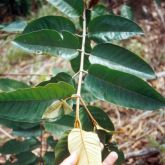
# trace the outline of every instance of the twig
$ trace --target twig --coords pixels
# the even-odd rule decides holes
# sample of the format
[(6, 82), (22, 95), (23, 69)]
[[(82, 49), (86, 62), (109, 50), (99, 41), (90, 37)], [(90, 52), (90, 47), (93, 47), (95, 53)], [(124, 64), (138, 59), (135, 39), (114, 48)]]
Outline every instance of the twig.
[(154, 148), (146, 148), (144, 149), (140, 149), (142, 150), (132, 152), (125, 154), (125, 159), (135, 158), (140, 157), (148, 157), (159, 154), (160, 152), (158, 149)]
[[(92, 54), (85, 52), (84, 53), (85, 55), (90, 56)], [(83, 51), (80, 49), (76, 49), (81, 52)]]
[(79, 71), (73, 75), (72, 78), (74, 78), (81, 72)]
[(86, 105), (83, 99), (81, 97), (80, 100), (83, 105), (91, 120), (94, 126), (97, 126), (99, 124), (97, 122), (93, 117)]
[(79, 75), (78, 86), (77, 90), (76, 105), (76, 117), (74, 127), (77, 128), (81, 128), (81, 123), (79, 117), (80, 102), (81, 92), (81, 88), (83, 75), (84, 65), (84, 61), (85, 49), (86, 33), (86, 9), (84, 5), (83, 16), (83, 36), (82, 40), (81, 55), (80, 64)]
[(15, 137), (14, 137), (7, 132), (3, 129), (0, 127), (0, 132), (7, 136), (7, 137), (11, 139), (15, 139)]

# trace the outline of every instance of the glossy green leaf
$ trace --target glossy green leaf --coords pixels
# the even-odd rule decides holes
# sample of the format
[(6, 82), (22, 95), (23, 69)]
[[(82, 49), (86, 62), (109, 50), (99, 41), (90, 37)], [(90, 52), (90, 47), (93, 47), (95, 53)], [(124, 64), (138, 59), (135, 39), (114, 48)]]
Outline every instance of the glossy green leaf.
[(74, 24), (68, 19), (64, 17), (60, 16), (44, 16), (46, 17), (42, 17), (31, 22), (27, 25), (23, 32), (24, 34), (45, 29), (49, 29), (59, 31), (57, 32), (67, 31), (73, 33), (74, 33), (76, 29), (75, 28)]
[(13, 33), (18, 32), (22, 32), (26, 26), (27, 24), (27, 22), (22, 20), (17, 21), (13, 22), (12, 22), (6, 26), (2, 29), (4, 31)]
[(98, 99), (114, 103), (115, 104), (126, 107), (139, 109), (146, 110), (153, 110), (165, 107), (165, 98), (163, 98), (160, 94), (144, 81), (137, 77), (133, 75), (126, 73), (110, 69), (101, 65), (95, 64), (89, 69), (89, 73), (85, 79), (85, 85), (88, 90), (89, 91)]
[(93, 55), (89, 57), (90, 62), (93, 64), (100, 64), (109, 67), (109, 68), (125, 72), (141, 77), (147, 79), (151, 79), (156, 77), (154, 72), (152, 68), (143, 60), (140, 57), (126, 49), (109, 43), (105, 43), (107, 44), (100, 44), (95, 47), (91, 53)]
[(46, 0), (49, 2), (64, 14), (69, 17), (78, 17), (82, 15), (83, 11), (83, 0), (79, 0), (77, 3), (77, 0)]
[(122, 40), (136, 35), (143, 34), (143, 32), (142, 30), (137, 24), (130, 20), (119, 16), (111, 15), (103, 15), (105, 16), (100, 16), (95, 18), (90, 22), (89, 27), (89, 37), (95, 41), (98, 42), (110, 42), (113, 40)]
[(133, 12), (131, 7), (125, 4), (123, 5), (122, 5), (120, 10), (121, 14), (121, 16), (131, 20), (133, 20)]
[(47, 86), (41, 87), (42, 86), (37, 87), (24, 89), (20, 89), (16, 91), (6, 93), (4, 92), (0, 93), (0, 118), (5, 118), (10, 120), (26, 122), (38, 122), (40, 121), (43, 114), (47, 107), (51, 105), (55, 100), (63, 99), (68, 96), (71, 96), (74, 92), (74, 88), (70, 85), (66, 83), (62, 82), (58, 82), (60, 83), (52, 84), (48, 84)]
[[(70, 61), (71, 62), (71, 66), (73, 70), (75, 73), (79, 71), (80, 64), (80, 60), (81, 56), (79, 54), (78, 56)], [(85, 56), (84, 59), (84, 70), (88, 70), (88, 69), (90, 65), (90, 64), (89, 60), (87, 56)]]
[(63, 115), (61, 118), (55, 121), (50, 122), (46, 122), (44, 126), (47, 131), (53, 133), (55, 135), (60, 137), (66, 130), (71, 129), (73, 128), (74, 124), (74, 117), (69, 115)]
[(12, 133), (13, 135), (27, 137), (34, 136), (32, 137), (36, 137), (40, 135), (41, 135), (41, 128), (39, 124), (40, 123), (31, 123), (21, 122), (11, 121), (6, 119), (2, 119), (1, 117), (0, 121), (0, 124), (9, 128), (13, 130)]
[(85, 101), (88, 103), (90, 103), (95, 101), (98, 99), (96, 97), (92, 95), (92, 93), (87, 90), (83, 84), (82, 86), (81, 93), (82, 97), (84, 100)]
[(29, 139), (22, 141), (18, 141), (14, 139), (7, 142), (0, 148), (0, 153), (3, 154), (18, 154), (24, 152), (29, 151), (35, 147), (32, 146), (36, 146), (36, 148), (39, 144), (39, 143), (36, 139), (32, 138), (30, 139)]
[(7, 91), (5, 92), (9, 91), (13, 91), (17, 89), (24, 88), (28, 88), (29, 86), (23, 82), (11, 79), (5, 78), (1, 78), (0, 81), (0, 91)]
[(70, 84), (74, 86), (75, 84), (74, 78), (73, 80), (72, 77), (68, 74), (64, 72), (61, 72), (57, 74), (57, 75), (53, 77), (52, 76), (50, 80), (44, 81), (38, 84), (37, 86), (44, 86), (50, 83), (56, 83), (60, 81), (62, 81)]
[(27, 137), (25, 138), (30, 137), (37, 137), (41, 135), (41, 128), (38, 124), (38, 126), (32, 128), (26, 129), (14, 129), (12, 133), (13, 135), (23, 137)]
[(49, 136), (47, 139), (47, 144), (53, 148), (54, 149), (58, 141), (57, 138), (55, 141), (53, 136)]
[(96, 5), (92, 10), (91, 16), (93, 20), (96, 16), (97, 17), (103, 15), (105, 15), (109, 13), (107, 9), (104, 5), (98, 4), (100, 5)]
[(17, 161), (11, 164), (14, 165), (30, 165), (35, 164), (35, 162), (37, 158), (32, 152), (25, 152), (23, 153), (22, 153), (18, 155), (16, 155)]
[(76, 37), (69, 32), (63, 31), (62, 34), (57, 32), (58, 31), (50, 30), (41, 30), (39, 31), (33, 32), (31, 33), (23, 34), (17, 37), (16, 38), (13, 43), (20, 48), (30, 53), (38, 54), (41, 55), (46, 54), (54, 56), (60, 56), (66, 59), (70, 59), (74, 58), (78, 55), (78, 51), (77, 51), (79, 44), (77, 37)]
[(44, 155), (44, 159), (45, 165), (55, 165), (55, 157), (54, 152), (46, 152), (45, 157)]
[[(105, 129), (109, 130), (110, 131), (114, 131), (114, 126), (112, 122), (106, 113), (101, 109), (97, 107), (91, 106), (88, 107), (88, 108), (90, 112), (95, 119), (99, 125)], [(83, 107), (82, 109), (81, 107), (80, 114), (80, 120), (82, 125), (82, 129), (86, 131), (93, 131), (94, 129), (94, 127), (92, 123), (90, 118), (89, 118), (88, 114)]]
[(2, 118), (0, 120), (0, 124), (4, 125), (5, 126), (13, 129), (13, 130), (17, 129), (18, 130), (23, 130), (30, 129), (39, 125), (39, 123), (38, 122), (34, 123), (20, 122), (10, 120)]
[(57, 165), (61, 163), (64, 159), (70, 155), (69, 151), (68, 150), (68, 135), (70, 131), (66, 131), (62, 136), (58, 142), (55, 148), (55, 164), (57, 164)]

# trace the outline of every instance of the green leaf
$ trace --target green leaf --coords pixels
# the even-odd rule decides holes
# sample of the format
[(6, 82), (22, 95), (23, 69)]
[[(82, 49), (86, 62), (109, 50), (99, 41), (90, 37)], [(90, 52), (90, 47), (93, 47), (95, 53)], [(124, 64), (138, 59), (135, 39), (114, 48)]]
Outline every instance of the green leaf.
[[(99, 125), (105, 129), (106, 129), (110, 131), (114, 131), (114, 126), (112, 122), (106, 113), (101, 109), (97, 107), (92, 106), (88, 106), (88, 108), (90, 112), (95, 119)], [(82, 125), (82, 129), (86, 131), (93, 131), (94, 129), (94, 127), (91, 120), (88, 115), (88, 114), (83, 107), (82, 109), (81, 107), (80, 114), (80, 120)]]
[(126, 107), (139, 109), (146, 110), (153, 110), (165, 107), (165, 98), (163, 98), (160, 94), (144, 81), (137, 77), (133, 75), (118, 71), (110, 69), (101, 65), (94, 64), (89, 70), (89, 73), (85, 79), (85, 85), (88, 90), (89, 91), (98, 99), (114, 103), (115, 104)]
[(54, 56), (60, 56), (66, 59), (70, 59), (74, 58), (78, 55), (78, 51), (77, 51), (79, 44), (77, 37), (76, 37), (69, 32), (63, 31), (62, 34), (61, 34), (56, 31), (52, 30), (48, 30), (44, 29), (46, 30), (42, 30), (30, 33), (19, 35), (21, 36), (16, 37), (16, 38), (13, 43), (20, 48), (30, 53), (38, 54), (41, 55), (46, 54)]
[(96, 101), (98, 99), (96, 97), (92, 95), (92, 93), (87, 90), (83, 84), (82, 86), (81, 93), (82, 97), (84, 100), (85, 101), (89, 103)]
[(67, 130), (70, 129), (72, 129), (74, 125), (74, 117), (69, 115), (63, 115), (61, 118), (53, 122), (54, 121), (50, 122), (46, 122), (44, 126), (46, 131), (50, 132), (55, 135), (59, 137)]
[(55, 148), (55, 164), (57, 164), (57, 165), (61, 163), (64, 159), (70, 155), (69, 151), (68, 150), (68, 135), (70, 131), (66, 131), (62, 136), (58, 142)]
[(146, 79), (150, 79), (155, 78), (155, 74), (152, 68), (143, 60), (138, 56), (130, 51), (124, 48), (108, 43), (104, 44), (100, 44), (95, 47), (94, 48), (92, 52), (91, 51), (92, 56), (89, 57), (90, 62), (93, 64), (100, 64), (109, 67), (109, 68), (125, 72), (141, 77)]
[(15, 80), (6, 78), (1, 78), (0, 81), (0, 91), (7, 91), (5, 92), (9, 91), (13, 91), (17, 89), (23, 88), (27, 88), (30, 87), (26, 84), (20, 81)]
[(24, 34), (45, 29), (55, 30), (59, 32), (66, 31), (73, 33), (75, 33), (75, 29), (76, 31), (74, 24), (68, 19), (64, 17), (60, 16), (44, 16), (46, 17), (42, 17), (31, 22), (27, 25), (23, 32)]
[(70, 84), (74, 86), (75, 84), (74, 78), (73, 80), (72, 77), (68, 74), (64, 72), (61, 72), (57, 74), (57, 75), (53, 77), (52, 76), (50, 80), (46, 81), (44, 81), (38, 84), (37, 86), (44, 86), (50, 83), (56, 83), (60, 81), (62, 81)]
[(89, 27), (89, 37), (95, 41), (98, 42), (110, 42), (113, 40), (122, 40), (136, 35), (143, 34), (143, 32), (142, 30), (137, 24), (130, 20), (119, 16), (111, 15), (103, 15), (105, 16), (100, 16), (95, 18), (90, 22)]
[(59, 140), (54, 140), (53, 136), (49, 136), (47, 139), (47, 144), (53, 148), (54, 149), (58, 141)]
[(39, 123), (35, 122), (37, 123), (31, 123), (21, 122), (13, 121), (6, 119), (2, 119), (1, 117), (0, 122), (0, 124), (5, 125), (5, 126), (13, 129), (14, 130), (20, 130), (20, 129), (24, 130), (33, 128), (39, 125)]
[(6, 92), (0, 93), (0, 118), (5, 118), (9, 120), (19, 121), (26, 122), (38, 122), (40, 121), (43, 114), (47, 107), (51, 105), (55, 100), (63, 99), (66, 97), (71, 96), (74, 92), (74, 88), (70, 85), (66, 83), (62, 82), (58, 82), (60, 83), (52, 84), (48, 84), (47, 86), (41, 87), (37, 87), (24, 89), (20, 89), (16, 91), (5, 93)]
[(41, 135), (41, 129), (39, 123), (35, 123), (31, 124), (33, 123), (20, 122), (12, 121), (6, 119), (2, 119), (1, 117), (0, 121), (0, 125), (1, 124), (13, 130), (12, 133), (13, 135), (27, 137), (32, 137), (30, 136), (36, 137), (40, 135)]
[(91, 16), (93, 20), (94, 18), (99, 16), (108, 14), (109, 13), (107, 9), (104, 5), (98, 4), (100, 5), (96, 5), (92, 10), (92, 13)]
[(131, 7), (125, 4), (123, 5), (122, 5), (120, 10), (121, 14), (121, 16), (131, 20), (133, 20), (133, 12)]
[[(70, 61), (71, 62), (71, 66), (73, 70), (75, 73), (79, 71), (80, 64), (80, 60), (81, 56), (79, 54), (78, 56)], [(89, 66), (91, 65), (87, 56), (85, 56), (84, 59), (84, 70), (88, 70)]]
[(20, 20), (18, 21), (12, 22), (6, 26), (2, 29), (3, 31), (12, 33), (21, 32), (23, 31), (27, 24), (27, 22), (22, 20)]
[(15, 140), (11, 140), (5, 143), (0, 149), (0, 153), (3, 154), (18, 154), (23, 152), (30, 151), (32, 149), (34, 149), (34, 145), (36, 148), (39, 144), (39, 143), (36, 139), (32, 138), (27, 140), (22, 141), (18, 141), (14, 139)]
[(12, 133), (13, 135), (23, 137), (37, 137), (41, 135), (41, 130), (40, 126), (37, 126), (32, 128), (26, 129), (14, 129)]
[(83, 12), (83, 0), (79, 0), (77, 3), (77, 0), (48, 0), (48, 2), (49, 2), (64, 14), (69, 17), (73, 17), (72, 18), (81, 16)]
[(44, 159), (45, 165), (55, 165), (55, 157), (54, 152), (47, 152), (44, 157)]
[(27, 165), (34, 164), (34, 163), (37, 159), (37, 157), (31, 152), (26, 152), (22, 153), (18, 155), (16, 155), (17, 160), (14, 164), (13, 162), (12, 165)]

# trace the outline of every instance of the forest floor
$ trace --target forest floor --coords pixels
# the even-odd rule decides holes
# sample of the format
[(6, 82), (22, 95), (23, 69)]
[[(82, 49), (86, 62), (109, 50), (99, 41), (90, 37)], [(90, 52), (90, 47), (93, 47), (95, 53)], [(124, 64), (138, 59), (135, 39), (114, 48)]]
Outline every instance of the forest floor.
[[(161, 165), (165, 164), (165, 114), (164, 110), (160, 110), (155, 112), (149, 111), (131, 110), (117, 107), (117, 106), (101, 102), (98, 102), (109, 115), (113, 122), (117, 130), (123, 131), (123, 133), (115, 135), (113, 139), (119, 144), (119, 148), (123, 150), (125, 154), (126, 158), (125, 165)], [(23, 81), (30, 84), (34, 85), (44, 80), (48, 79), (53, 75), (57, 74), (60, 71), (65, 71), (70, 72), (71, 68), (69, 63), (68, 63), (62, 59), (52, 57), (36, 56), (28, 55), (13, 47), (11, 41), (16, 35), (11, 35), (9, 36), (5, 33), (0, 33), (0, 77), (6, 77), (14, 79)], [(145, 32), (145, 36), (135, 37), (122, 43), (122, 45), (136, 53), (140, 56), (144, 58), (154, 69), (158, 74), (158, 78), (150, 81), (150, 84), (156, 88), (164, 97), (165, 95), (165, 34), (165, 21), (161, 17), (162, 14), (165, 19), (165, 5), (163, 2), (161, 8), (156, 8), (154, 4), (150, 7), (151, 11), (148, 11), (147, 15), (151, 19), (136, 19)], [(7, 136), (1, 133), (0, 133), (0, 142)]]

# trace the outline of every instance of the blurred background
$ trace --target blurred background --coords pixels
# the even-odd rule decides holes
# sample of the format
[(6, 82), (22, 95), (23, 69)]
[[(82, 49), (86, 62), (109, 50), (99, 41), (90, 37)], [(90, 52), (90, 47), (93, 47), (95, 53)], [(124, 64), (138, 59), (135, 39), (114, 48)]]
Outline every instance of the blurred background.
[[(150, 112), (148, 111), (144, 112), (125, 109), (106, 103), (100, 102), (95, 103), (102, 106), (112, 119), (117, 130), (124, 132), (114, 136), (114, 140), (119, 144), (119, 148), (124, 151), (126, 158), (125, 165), (165, 165), (165, 112), (162, 110), (155, 112)], [(100, 0), (100, 3), (108, 7), (108, 10), (118, 15), (121, 15), (130, 19), (138, 23), (143, 29), (146, 35), (134, 37), (131, 39), (120, 42), (119, 44), (134, 52), (146, 60), (154, 69), (158, 78), (154, 80), (150, 80), (150, 84), (154, 87), (165, 97), (165, 0), (107, 0)], [(10, 78), (23, 81), (29, 84), (36, 84), (51, 77), (59, 72), (63, 71), (72, 72), (71, 69), (70, 64), (62, 59), (48, 56), (35, 56), (27, 54), (12, 45), (11, 42), (15, 37), (16, 33), (10, 33), (10, 28), (5, 31), (0, 31), (0, 77)], [(0, 0), (0, 28), (4, 28), (8, 24), (20, 21), (20, 26), (21, 26), (37, 18), (48, 15), (62, 15), (54, 7), (46, 2), (46, 0)], [(8, 139), (6, 135), (0, 131), (0, 146)], [(5, 164), (4, 158), (0, 153), (0, 164)], [(1, 126), (4, 131), (10, 134), (11, 130)]]

